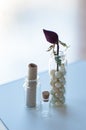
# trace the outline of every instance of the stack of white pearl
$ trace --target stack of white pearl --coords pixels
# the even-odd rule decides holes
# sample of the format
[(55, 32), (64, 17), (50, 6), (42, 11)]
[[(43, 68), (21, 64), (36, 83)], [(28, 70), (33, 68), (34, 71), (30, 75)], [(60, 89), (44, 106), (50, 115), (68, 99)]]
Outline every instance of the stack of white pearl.
[(51, 88), (51, 93), (50, 91), (51, 95), (51, 103), (55, 105), (60, 105), (65, 103), (65, 95), (64, 97), (65, 91), (65, 84), (66, 82), (65, 77), (66, 71), (65, 66), (63, 63), (60, 67), (59, 65), (59, 71), (55, 70), (56, 69), (52, 69), (50, 72), (51, 82), (50, 80)]

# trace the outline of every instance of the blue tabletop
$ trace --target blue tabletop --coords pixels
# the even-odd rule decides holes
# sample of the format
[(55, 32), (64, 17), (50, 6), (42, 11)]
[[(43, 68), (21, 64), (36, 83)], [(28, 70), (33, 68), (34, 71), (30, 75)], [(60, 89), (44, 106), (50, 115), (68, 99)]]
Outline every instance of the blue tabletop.
[[(48, 119), (43, 118), (41, 115), (41, 110), (32, 110), (28, 109), (25, 105), (25, 92), (23, 86), (25, 79), (25, 77), (0, 86), (0, 117), (5, 123), (9, 129), (10, 130), (41, 130), (39, 129), (48, 130), (56, 130), (58, 129), (63, 130), (65, 127), (65, 130), (77, 130), (86, 129), (86, 122), (85, 124), (86, 116), (86, 111), (85, 113), (86, 107), (86, 62), (84, 61), (81, 61), (74, 63), (67, 66), (67, 73), (66, 80), (67, 78), (66, 91), (66, 106), (61, 108), (53, 108), (52, 107), (53, 111)], [(41, 85), (41, 86), (46, 88), (50, 87), (49, 82), (49, 76), (48, 71), (46, 71), (39, 74)]]

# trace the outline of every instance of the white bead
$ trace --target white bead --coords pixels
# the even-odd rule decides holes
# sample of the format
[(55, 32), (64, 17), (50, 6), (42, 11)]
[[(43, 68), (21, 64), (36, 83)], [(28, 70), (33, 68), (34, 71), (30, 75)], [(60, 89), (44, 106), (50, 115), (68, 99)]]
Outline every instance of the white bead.
[(50, 71), (50, 75), (53, 76), (55, 75), (55, 70), (54, 69)]
[(59, 91), (64, 94), (65, 92), (65, 87), (61, 87), (63, 88), (59, 88)]
[(60, 82), (56, 82), (58, 83), (55, 83), (55, 87), (58, 88), (60, 88), (62, 86)]
[(65, 97), (64, 96), (60, 98), (61, 103), (63, 104), (65, 101)]
[(60, 71), (56, 71), (55, 73), (55, 77), (58, 78), (59, 78), (63, 75), (62, 74)]
[(58, 106), (62, 105), (61, 101), (58, 101), (54, 103), (56, 104), (54, 105)]
[(59, 98), (63, 97), (63, 93), (61, 92), (57, 93), (55, 93), (55, 96)]
[(55, 95), (55, 91), (53, 89), (49, 92), (53, 95)]
[(54, 96), (59, 97), (59, 94), (57, 93), (54, 94), (56, 95)]
[(55, 77), (54, 76), (51, 80), (55, 83), (57, 82), (57, 78)]
[(55, 104), (56, 100), (57, 99), (53, 97), (55, 96), (52, 96), (51, 101), (52, 104)]
[(52, 79), (50, 82), (50, 84), (53, 88), (55, 85), (55, 84)]
[(63, 76), (58, 80), (63, 84), (61, 85), (65, 85), (66, 81), (64, 77)]

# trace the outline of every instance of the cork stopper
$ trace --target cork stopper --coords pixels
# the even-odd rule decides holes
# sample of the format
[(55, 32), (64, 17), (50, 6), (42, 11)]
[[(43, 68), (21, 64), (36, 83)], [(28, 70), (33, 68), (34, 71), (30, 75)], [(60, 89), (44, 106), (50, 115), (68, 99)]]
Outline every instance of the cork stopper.
[(43, 91), (42, 94), (43, 100), (44, 102), (48, 102), (49, 100), (49, 95), (50, 95), (49, 91)]

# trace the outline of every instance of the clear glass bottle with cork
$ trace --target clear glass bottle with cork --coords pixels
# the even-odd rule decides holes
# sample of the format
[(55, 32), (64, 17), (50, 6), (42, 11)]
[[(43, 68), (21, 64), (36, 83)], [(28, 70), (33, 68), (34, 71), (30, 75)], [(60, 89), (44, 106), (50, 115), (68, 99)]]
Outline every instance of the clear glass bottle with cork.
[(41, 102), (41, 106), (42, 116), (46, 118), (49, 117), (50, 112), (49, 109), (49, 98), (50, 94), (49, 91), (42, 91), (41, 95), (42, 97)]
[(33, 63), (30, 63), (28, 66), (28, 74), (24, 85), (25, 89), (25, 102), (27, 107), (30, 108), (37, 108), (37, 110), (40, 106), (41, 91), (41, 87), (38, 76), (37, 71), (37, 65)]

